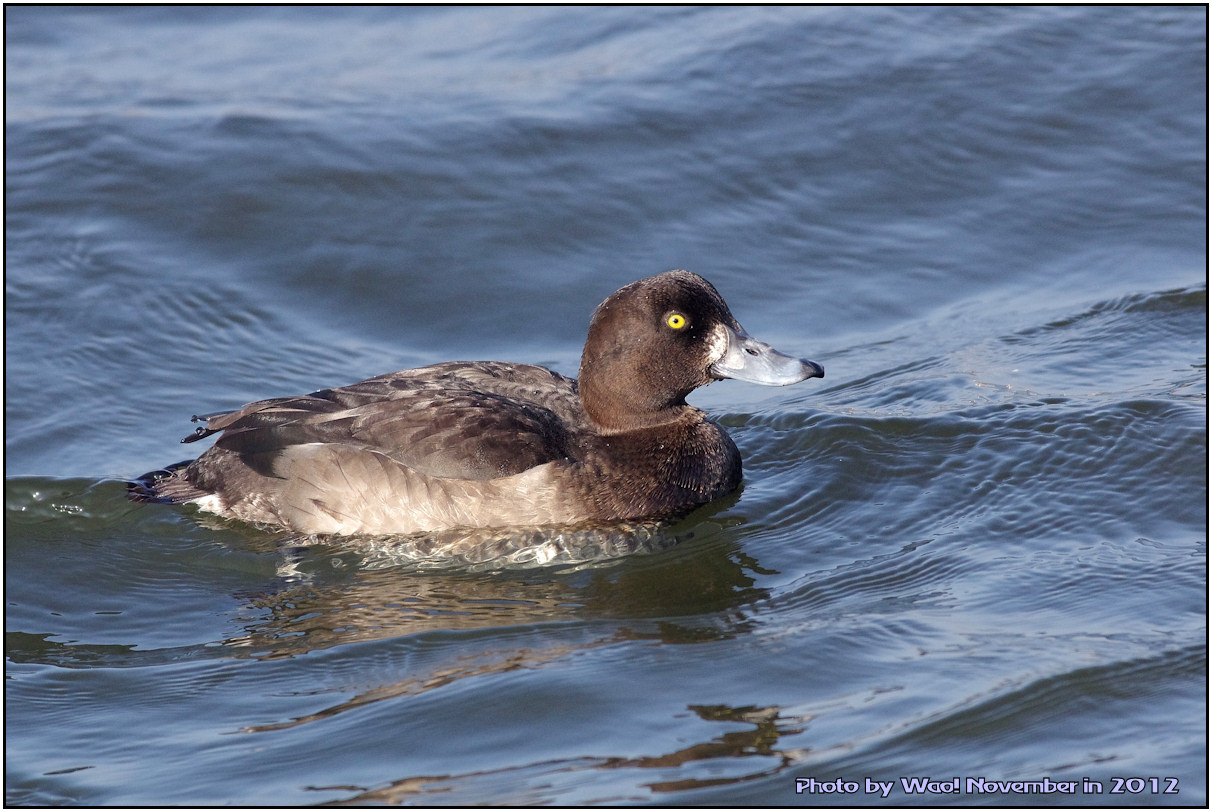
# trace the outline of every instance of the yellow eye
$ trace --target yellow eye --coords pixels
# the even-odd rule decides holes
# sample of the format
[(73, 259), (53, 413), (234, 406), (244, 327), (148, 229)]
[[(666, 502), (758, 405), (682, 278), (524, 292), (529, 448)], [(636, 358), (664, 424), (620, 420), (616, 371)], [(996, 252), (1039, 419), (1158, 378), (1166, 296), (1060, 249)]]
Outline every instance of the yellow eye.
[(666, 322), (669, 327), (675, 330), (683, 329), (687, 323), (686, 317), (678, 313), (673, 313), (668, 316)]

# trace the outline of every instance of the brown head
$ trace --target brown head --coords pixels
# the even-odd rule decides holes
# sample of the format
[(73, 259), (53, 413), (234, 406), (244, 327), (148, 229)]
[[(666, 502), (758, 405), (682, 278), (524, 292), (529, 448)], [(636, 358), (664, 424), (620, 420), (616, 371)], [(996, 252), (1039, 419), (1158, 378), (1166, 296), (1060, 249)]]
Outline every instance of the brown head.
[(689, 392), (720, 378), (735, 378), (768, 385), (784, 385), (823, 375), (821, 365), (789, 357), (748, 336), (733, 316), (723, 298), (708, 281), (689, 271), (674, 270), (629, 284), (611, 295), (596, 310), (591, 321), (579, 371), (579, 389), (586, 412), (602, 429), (619, 432), (663, 423), (677, 418)]

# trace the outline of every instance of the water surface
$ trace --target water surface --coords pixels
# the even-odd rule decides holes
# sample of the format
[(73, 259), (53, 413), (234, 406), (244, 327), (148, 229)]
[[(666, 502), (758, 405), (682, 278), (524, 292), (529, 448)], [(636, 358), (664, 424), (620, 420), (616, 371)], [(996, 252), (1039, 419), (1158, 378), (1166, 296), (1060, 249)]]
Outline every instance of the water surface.
[[(1206, 10), (1201, 7), (695, 8), (6, 8), (6, 798), (9, 804), (712, 804), (1206, 804), (1207, 263)], [(127, 503), (121, 480), (187, 457), (188, 417), (446, 359), (535, 362), (574, 375), (590, 312), (619, 285), (677, 266), (706, 275), (752, 335), (824, 364), (828, 377), (781, 390), (724, 381), (691, 397), (730, 430), (746, 461), (741, 492), (672, 526), (652, 549), (584, 566), (422, 568), (344, 541), (305, 545), (181, 509)], [(906, 793), (900, 777), (1078, 782), (1079, 793)], [(797, 779), (858, 781), (856, 794), (796, 793)], [(867, 779), (895, 783), (886, 800), (865, 792)]]

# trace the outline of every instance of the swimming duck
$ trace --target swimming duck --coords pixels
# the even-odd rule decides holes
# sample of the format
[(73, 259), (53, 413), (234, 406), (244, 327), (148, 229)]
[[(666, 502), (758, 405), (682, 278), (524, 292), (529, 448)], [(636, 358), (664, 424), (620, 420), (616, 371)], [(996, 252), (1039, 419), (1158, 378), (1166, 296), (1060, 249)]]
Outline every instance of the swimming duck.
[(727, 433), (684, 399), (693, 390), (725, 377), (769, 385), (787, 385), (824, 374), (820, 364), (787, 356), (747, 335), (712, 284), (693, 273), (678, 269), (628, 284), (606, 299), (592, 315), (577, 380), (538, 366), (496, 362), (449, 362), (377, 376), (348, 386), (252, 403), (237, 410), (193, 418), (206, 424), (181, 441), (188, 443), (219, 433), (215, 445), (193, 461), (146, 474), (129, 487), (133, 500), (191, 504), (225, 517), (306, 534), (410, 534), (453, 529), (601, 523), (676, 516), (728, 494), (740, 484), (742, 467), (738, 449)]

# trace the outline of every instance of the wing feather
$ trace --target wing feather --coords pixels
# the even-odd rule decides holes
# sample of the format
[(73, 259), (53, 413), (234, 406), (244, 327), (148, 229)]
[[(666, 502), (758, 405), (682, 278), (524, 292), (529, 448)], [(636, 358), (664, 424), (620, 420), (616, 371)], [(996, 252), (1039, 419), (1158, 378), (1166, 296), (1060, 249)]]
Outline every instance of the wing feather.
[(208, 416), (206, 426), (184, 440), (188, 442), (222, 431), (216, 446), (236, 453), (253, 469), (269, 477), (277, 456), (292, 445), (333, 443), (378, 453), (427, 476), (479, 480), (510, 476), (552, 461), (575, 457), (576, 438), (568, 426), (580, 425), (575, 382), (541, 367), (480, 362), (457, 362), (384, 375), (346, 387), (322, 390), (303, 396), (258, 401), (239, 410)]

